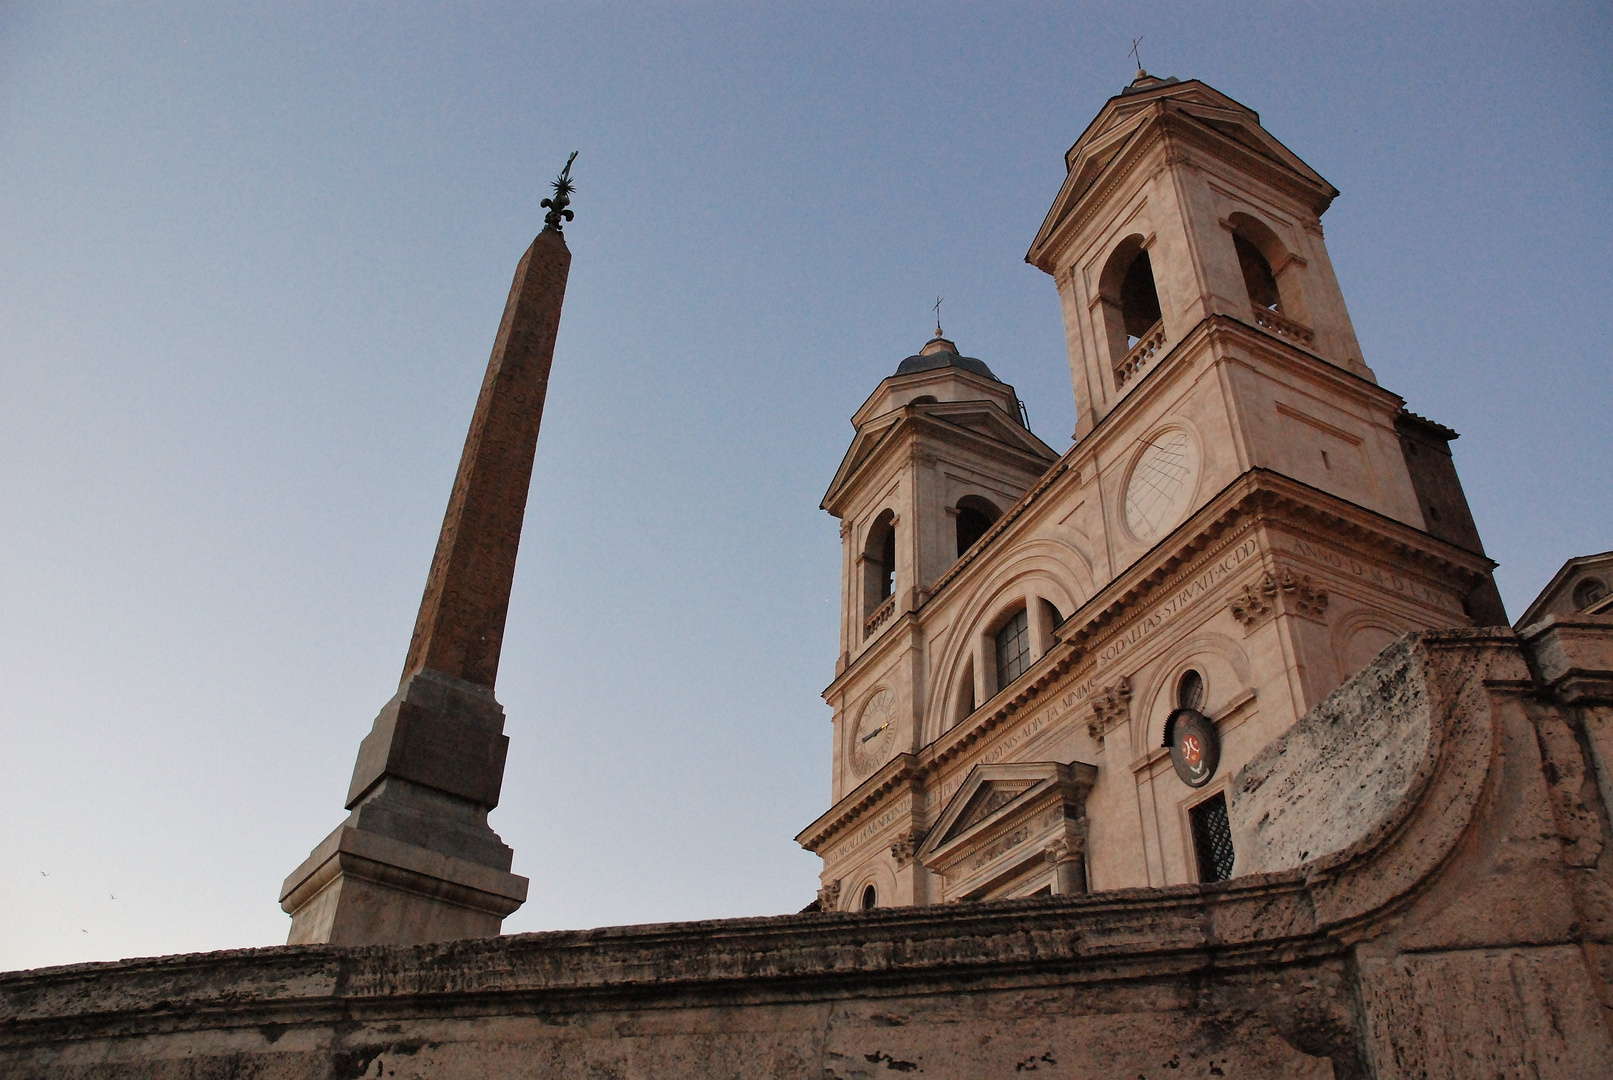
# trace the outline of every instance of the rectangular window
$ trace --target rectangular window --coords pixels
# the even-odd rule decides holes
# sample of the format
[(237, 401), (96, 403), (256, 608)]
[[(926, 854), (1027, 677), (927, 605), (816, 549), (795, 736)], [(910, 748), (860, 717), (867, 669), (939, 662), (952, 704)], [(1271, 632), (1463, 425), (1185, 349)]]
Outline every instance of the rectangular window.
[(1231, 836), (1227, 805), (1224, 793), (1219, 792), (1210, 798), (1190, 809), (1189, 814), (1200, 882), (1206, 883), (1228, 880), (1232, 875), (1235, 854)]
[(996, 651), (998, 691), (1009, 685), (1030, 666), (1030, 654), (1027, 611), (1021, 609), (996, 634)]

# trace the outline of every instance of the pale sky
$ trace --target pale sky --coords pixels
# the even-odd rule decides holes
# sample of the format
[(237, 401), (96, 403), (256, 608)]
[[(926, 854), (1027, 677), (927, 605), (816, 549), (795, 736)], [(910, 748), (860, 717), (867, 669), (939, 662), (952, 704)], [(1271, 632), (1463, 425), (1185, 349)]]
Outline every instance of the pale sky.
[(498, 683), (512, 744), (495, 825), (533, 886), (507, 932), (796, 911), (815, 895), (817, 864), (792, 838), (829, 804), (830, 715), (820, 696), (837, 654), (838, 533), (818, 503), (851, 436), (850, 413), (926, 336), (938, 292), (949, 336), (1019, 390), (1036, 433), (1063, 451), (1075, 416), (1054, 284), (1022, 259), (1063, 177), (1062, 154), (1130, 75), (1133, 36), (1150, 72), (1203, 80), (1260, 112), (1264, 125), (1343, 192), (1323, 224), (1368, 365), (1416, 411), (1460, 430), (1456, 463), (1514, 617), (1567, 557), (1613, 548), (1609, 466), (1613, 31), (1607, 5), (1076, 4), (571, 4), (557, 5), (16, 5), (0, 6), (0, 970), (282, 942), (290, 924), (276, 903), (280, 882), (337, 823), (358, 743), (395, 688), (466, 428), (515, 264), (540, 225), (546, 183), (576, 148), (577, 221), (565, 230), (574, 256)]

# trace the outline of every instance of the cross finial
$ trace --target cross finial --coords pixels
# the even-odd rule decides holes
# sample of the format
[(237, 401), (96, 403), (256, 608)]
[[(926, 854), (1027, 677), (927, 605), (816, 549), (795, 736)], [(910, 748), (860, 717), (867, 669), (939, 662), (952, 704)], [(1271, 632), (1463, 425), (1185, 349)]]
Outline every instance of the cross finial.
[(936, 330), (935, 335), (938, 339), (943, 336), (940, 317), (940, 310), (943, 299), (939, 294), (933, 308), (936, 314)]
[(1132, 40), (1132, 48), (1128, 55), (1135, 57), (1137, 64), (1137, 77), (1145, 77), (1146, 73), (1141, 62), (1139, 49), (1140, 43), (1144, 38), (1144, 36), (1140, 36)]

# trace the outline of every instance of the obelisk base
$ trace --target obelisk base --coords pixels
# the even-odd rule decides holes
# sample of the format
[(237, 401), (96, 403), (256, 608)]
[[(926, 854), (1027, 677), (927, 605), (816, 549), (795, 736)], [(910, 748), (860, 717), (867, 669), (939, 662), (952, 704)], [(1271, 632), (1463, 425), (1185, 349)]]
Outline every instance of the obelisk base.
[(288, 944), (411, 944), (499, 935), (503, 918), (518, 908), (526, 898), (529, 879), (344, 824), (331, 833), (284, 882), (280, 904), (293, 918)]

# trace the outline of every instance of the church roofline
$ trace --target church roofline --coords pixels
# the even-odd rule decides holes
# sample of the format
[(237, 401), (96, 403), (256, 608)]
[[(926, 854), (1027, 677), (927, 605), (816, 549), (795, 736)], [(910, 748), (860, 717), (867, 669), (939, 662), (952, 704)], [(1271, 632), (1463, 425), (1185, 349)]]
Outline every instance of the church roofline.
[[(1216, 154), (1232, 153), (1263, 162), (1274, 184), (1288, 188), (1320, 217), (1340, 192), (1259, 123), (1258, 113), (1195, 78), (1130, 96), (1117, 95), (1109, 100), (1065, 155), (1067, 174), (1025, 257), (1026, 262), (1052, 274), (1047, 258), (1054, 236), (1062, 232), (1075, 211), (1105, 179), (1128, 173), (1161, 136), (1175, 135)], [(1234, 114), (1251, 126), (1251, 138), (1265, 146), (1258, 147), (1236, 138), (1194, 112), (1194, 108)], [(1121, 139), (1118, 147), (1093, 173), (1080, 170), (1087, 148), (1112, 137)], [(1103, 123), (1123, 109), (1128, 118), (1114, 123)], [(1190, 100), (1208, 95), (1211, 101)], [(1085, 181), (1076, 189), (1078, 178)]]
[(1544, 617), (1537, 614), (1538, 610), (1551, 595), (1556, 592), (1574, 571), (1603, 560), (1613, 560), (1613, 550), (1573, 557), (1566, 561), (1540, 591), (1513, 626), (1523, 628)]

